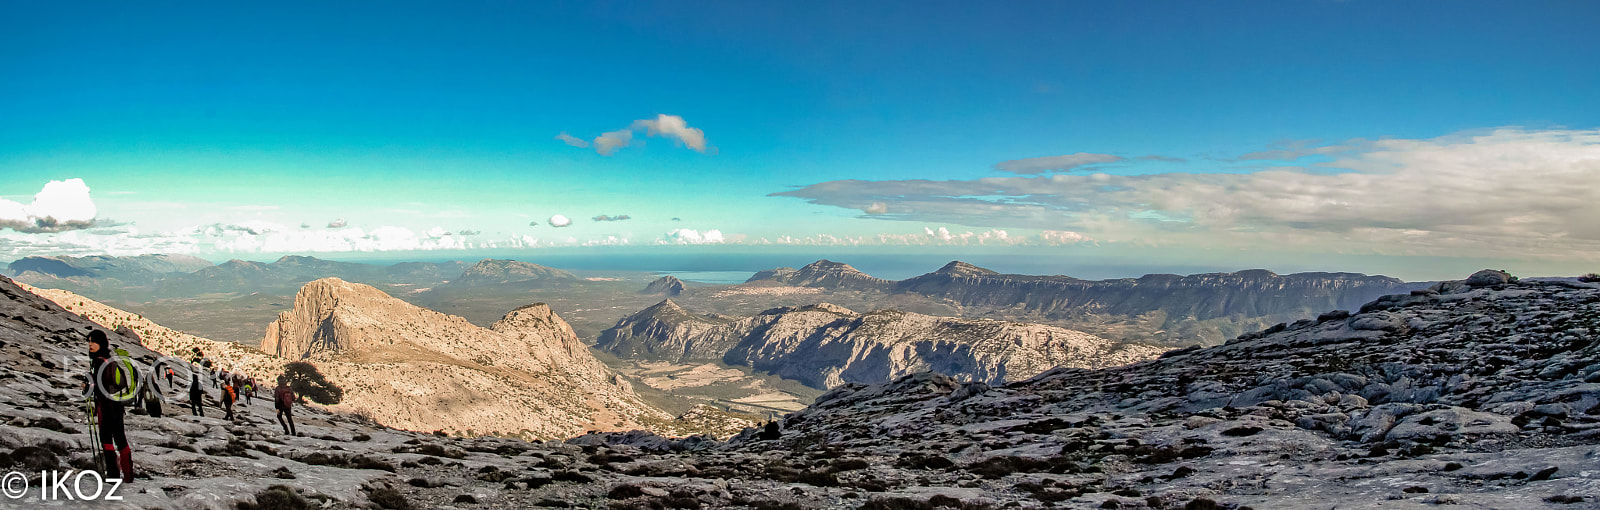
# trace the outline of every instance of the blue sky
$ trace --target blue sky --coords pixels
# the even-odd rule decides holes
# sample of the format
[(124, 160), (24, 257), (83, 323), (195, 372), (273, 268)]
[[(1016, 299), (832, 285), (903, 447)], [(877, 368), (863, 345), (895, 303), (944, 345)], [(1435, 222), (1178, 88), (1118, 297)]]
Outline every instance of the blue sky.
[[(1600, 6), (1591, 2), (1356, 2), (898, 2), (314, 3), (0, 3), (0, 197), (13, 202), (14, 229), (0, 231), (0, 255), (175, 250), (221, 257), (273, 249), (311, 252), (419, 247), (558, 247), (576, 244), (786, 243), (911, 245), (960, 244), (986, 250), (1029, 249), (1050, 257), (1087, 252), (1167, 264), (1215, 264), (1244, 251), (1264, 265), (1325, 253), (1393, 257), (1424, 268), (1440, 256), (1484, 258), (1535, 271), (1594, 265), (1600, 234), (1592, 221), (1600, 115)], [(93, 198), (93, 220), (42, 232), (35, 222), (52, 198), (36, 196), (48, 182), (81, 178)], [(556, 140), (562, 132), (587, 142), (632, 125), (632, 144), (607, 155)], [(682, 137), (650, 136), (643, 124), (667, 115), (704, 135), (703, 151)], [(1459, 184), (1458, 200), (1427, 204), (1406, 197)], [(1020, 174), (995, 169), (1008, 160), (1042, 171)], [(574, 220), (567, 228), (549, 226), (557, 213)], [(592, 221), (600, 214), (630, 216), (626, 221)], [(1495, 205), (1457, 211), (1473, 200)]]

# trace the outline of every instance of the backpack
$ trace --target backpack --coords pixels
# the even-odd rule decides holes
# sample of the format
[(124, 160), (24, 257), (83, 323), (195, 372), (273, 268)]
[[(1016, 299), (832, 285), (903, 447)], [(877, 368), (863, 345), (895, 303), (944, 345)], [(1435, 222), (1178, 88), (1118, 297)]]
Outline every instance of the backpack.
[(292, 390), (287, 387), (281, 387), (275, 390), (275, 401), (276, 408), (286, 410), (290, 408), (294, 399)]
[(237, 397), (236, 393), (232, 385), (228, 385), (223, 386), (224, 394), (224, 401), (227, 403), (232, 403), (236, 401)]

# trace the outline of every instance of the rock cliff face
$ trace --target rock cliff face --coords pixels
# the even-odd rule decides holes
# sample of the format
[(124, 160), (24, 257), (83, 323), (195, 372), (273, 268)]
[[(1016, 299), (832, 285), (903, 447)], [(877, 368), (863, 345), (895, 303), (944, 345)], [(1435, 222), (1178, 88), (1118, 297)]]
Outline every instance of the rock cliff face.
[(515, 309), (488, 329), (475, 326), (463, 319), (410, 305), (369, 286), (329, 278), (308, 283), (296, 297), (295, 307), (269, 326), (261, 350), (278, 357), (317, 361), (334, 383), (346, 388), (346, 407), (369, 414), (384, 424), (416, 430), (442, 429), (551, 437), (599, 428), (612, 429), (640, 426), (641, 421), (671, 419), (668, 415), (640, 400), (627, 383), (607, 370), (577, 338), (568, 325), (541, 303)]
[(1055, 327), (993, 320), (955, 319), (895, 311), (881, 311), (863, 314), (826, 303), (802, 307), (776, 308), (745, 319), (692, 314), (668, 300), (624, 319), (601, 335), (598, 347), (623, 357), (671, 360), (677, 362), (716, 360), (770, 372), (818, 388), (830, 388), (847, 382), (864, 383), (883, 382), (913, 372), (930, 371), (993, 384), (1022, 379), (1059, 365), (1094, 368), (1120, 365), (1154, 357), (1163, 350), (1149, 346), (1119, 345), (1095, 336)]
[(459, 286), (505, 284), (538, 280), (571, 280), (579, 278), (568, 272), (531, 263), (509, 260), (485, 259), (462, 272), (460, 276), (451, 281), (450, 285)]
[(666, 275), (648, 284), (646, 288), (641, 291), (641, 294), (654, 295), (664, 295), (670, 297), (680, 295), (685, 289), (685, 284), (679, 279), (670, 275)]

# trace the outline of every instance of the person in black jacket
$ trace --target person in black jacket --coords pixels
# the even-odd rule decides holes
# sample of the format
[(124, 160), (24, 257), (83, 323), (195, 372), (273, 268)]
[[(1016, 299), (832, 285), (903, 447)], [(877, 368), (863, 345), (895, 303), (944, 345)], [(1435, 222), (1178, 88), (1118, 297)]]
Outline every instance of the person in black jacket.
[(125, 433), (124, 418), (125, 411), (123, 402), (115, 400), (113, 396), (135, 384), (132, 374), (112, 359), (108, 336), (103, 330), (96, 329), (89, 333), (90, 377), (94, 414), (97, 421), (105, 468), (105, 479), (119, 479), (127, 482), (134, 478), (130, 447)]
[(204, 417), (203, 408), (202, 404), (204, 395), (203, 384), (200, 378), (198, 367), (191, 372), (191, 382), (189, 388), (189, 401), (192, 414), (196, 416)]

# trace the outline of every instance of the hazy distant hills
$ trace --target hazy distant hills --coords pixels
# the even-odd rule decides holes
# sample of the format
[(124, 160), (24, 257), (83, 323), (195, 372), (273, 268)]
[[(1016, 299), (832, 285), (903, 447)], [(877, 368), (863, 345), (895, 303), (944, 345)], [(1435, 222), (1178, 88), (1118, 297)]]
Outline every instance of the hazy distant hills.
[(601, 334), (598, 348), (625, 358), (688, 362), (716, 361), (752, 367), (824, 390), (844, 383), (879, 383), (919, 371), (932, 371), (965, 380), (974, 380), (994, 384), (1023, 379), (1057, 366), (1096, 368), (1120, 365), (1154, 357), (1165, 349), (1139, 345), (1124, 345), (1081, 332), (1050, 326), (984, 319), (960, 319), (889, 310), (860, 313), (829, 303), (773, 309), (745, 318), (692, 314), (669, 299), (628, 317)]
[(91, 291), (101, 295), (137, 292), (146, 297), (187, 297), (206, 294), (289, 293), (308, 282), (329, 277), (375, 285), (429, 287), (448, 283), (457, 288), (550, 280), (573, 280), (578, 278), (569, 272), (524, 262), (488, 259), (473, 264), (458, 261), (440, 262), (404, 262), (386, 266), (325, 260), (307, 256), (285, 256), (271, 263), (233, 260), (214, 265), (207, 261), (184, 255), (146, 255), (135, 257), (28, 257), (11, 263), (8, 268), (16, 280), (33, 285), (79, 291)]
[[(1135, 278), (1094, 281), (1069, 277), (1003, 274), (956, 260), (933, 272), (900, 281), (877, 279), (843, 263), (821, 260), (798, 269), (778, 268), (757, 273), (746, 284), (774, 284), (842, 291), (922, 296), (963, 309), (964, 315), (990, 315), (1011, 319), (1048, 322), (1073, 327), (1072, 320), (1099, 323), (1138, 321), (1129, 328), (1159, 340), (1215, 343), (1251, 328), (1299, 319), (1332, 309), (1353, 309), (1377, 297), (1426, 287), (1429, 283), (1408, 283), (1394, 278), (1353, 273), (1300, 273), (1283, 276), (1264, 270), (1188, 275), (1153, 274)], [(1105, 324), (1095, 333), (1123, 337), (1113, 325)]]
[(191, 273), (213, 266), (209, 261), (186, 255), (161, 254), (124, 257), (98, 256), (77, 257), (67, 256), (45, 257), (26, 257), (13, 262), (8, 267), (11, 274), (25, 280), (45, 281), (59, 279), (87, 278), (116, 280), (132, 284), (147, 284), (171, 273)]

